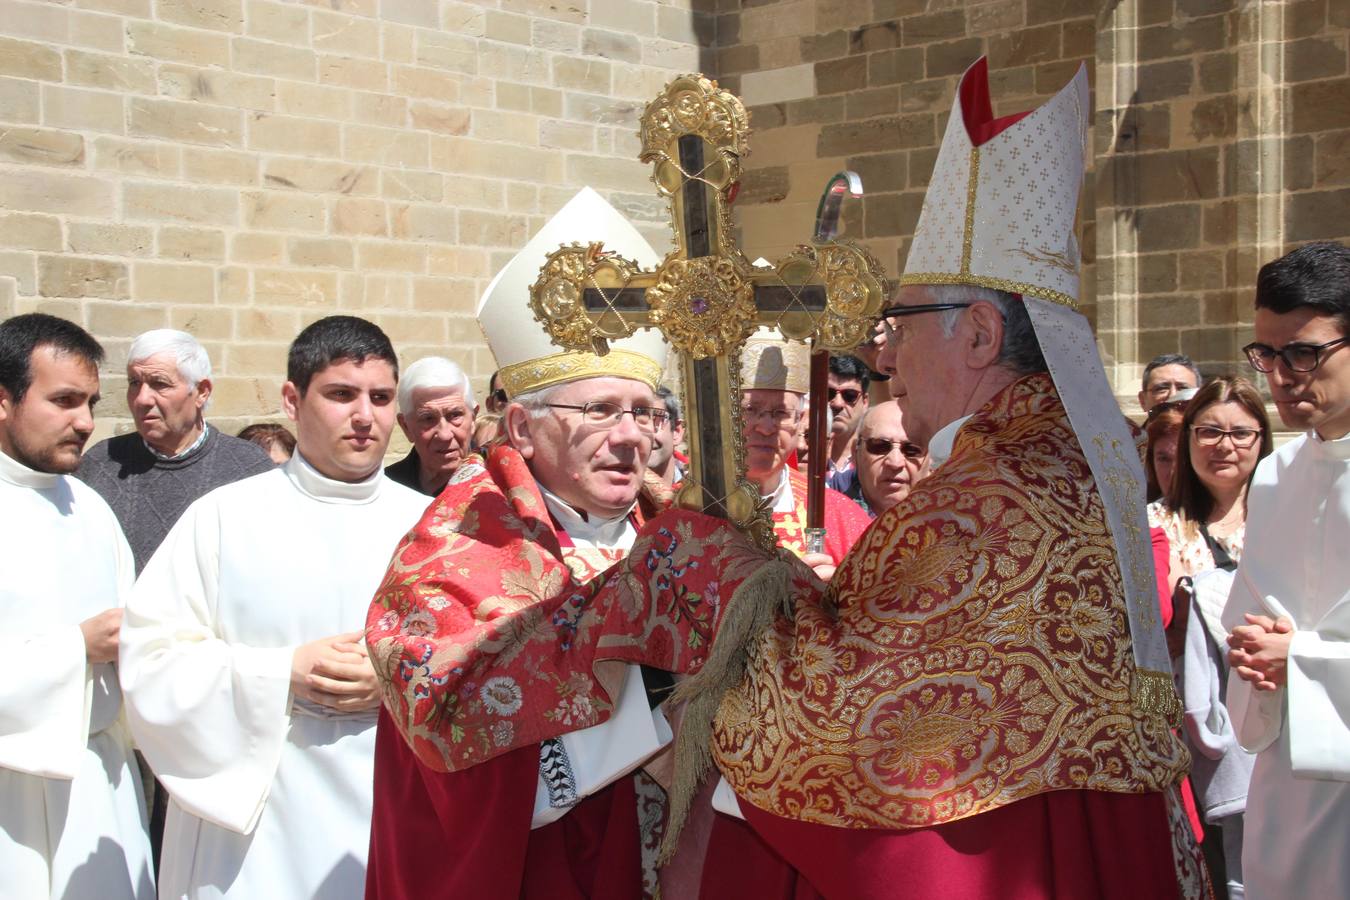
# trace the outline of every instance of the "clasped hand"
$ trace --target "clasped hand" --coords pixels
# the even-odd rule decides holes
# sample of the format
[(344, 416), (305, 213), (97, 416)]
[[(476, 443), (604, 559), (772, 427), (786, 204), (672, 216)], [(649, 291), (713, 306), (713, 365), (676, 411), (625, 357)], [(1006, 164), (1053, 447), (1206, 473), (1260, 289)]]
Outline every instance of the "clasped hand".
[(378, 707), (381, 700), (380, 688), (363, 641), (363, 632), (357, 631), (328, 637), (302, 645), (296, 649), (293, 657), (291, 679), (292, 691), (295, 696), (342, 712), (354, 712)]
[(1257, 691), (1274, 691), (1285, 684), (1289, 649), (1294, 629), (1293, 621), (1285, 617), (1273, 618), (1249, 613), (1245, 615), (1248, 624), (1234, 628), (1228, 638), (1228, 661), (1242, 679), (1252, 683)]

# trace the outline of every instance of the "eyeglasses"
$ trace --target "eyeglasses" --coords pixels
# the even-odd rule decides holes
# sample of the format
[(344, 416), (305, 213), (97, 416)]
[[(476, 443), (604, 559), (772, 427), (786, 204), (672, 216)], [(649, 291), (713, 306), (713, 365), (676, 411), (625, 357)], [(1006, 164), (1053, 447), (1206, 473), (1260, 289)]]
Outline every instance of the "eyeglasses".
[(1146, 392), (1155, 397), (1170, 395), (1175, 392), (1188, 389), (1195, 386), (1189, 383), (1173, 382), (1168, 382), (1164, 381), (1151, 385)]
[(1191, 432), (1200, 446), (1217, 446), (1225, 437), (1229, 438), (1235, 448), (1240, 449), (1247, 449), (1252, 447), (1262, 434), (1262, 429), (1238, 428), (1231, 430), (1224, 430), (1216, 427), (1203, 425), (1191, 425)]
[(1274, 371), (1274, 361), (1276, 357), (1282, 359), (1289, 370), (1295, 372), (1311, 372), (1318, 368), (1322, 360), (1324, 352), (1331, 348), (1350, 342), (1350, 335), (1317, 345), (1301, 342), (1291, 343), (1278, 350), (1265, 344), (1256, 342), (1249, 344), (1242, 348), (1252, 368), (1263, 373), (1270, 373)]
[(919, 304), (908, 306), (897, 306), (884, 309), (881, 316), (881, 322), (885, 331), (888, 342), (894, 340), (898, 329), (890, 323), (890, 319), (927, 312), (932, 312), (971, 307), (973, 303), (949, 303)]
[(749, 424), (754, 425), (767, 418), (773, 427), (781, 428), (790, 422), (795, 422), (800, 414), (799, 410), (791, 410), (781, 407), (766, 409), (750, 406), (741, 406), (741, 415)]
[(508, 402), (508, 398), (504, 388), (499, 388), (489, 394), (489, 398), (490, 402), (499, 406), (503, 406)]
[(855, 389), (845, 389), (827, 388), (827, 400), (832, 401), (838, 396), (841, 397), (846, 405), (851, 406), (857, 403), (862, 394), (861, 390)]
[(907, 459), (914, 460), (921, 459), (925, 454), (923, 448), (907, 440), (893, 440), (876, 437), (862, 440), (863, 449), (870, 455), (879, 457), (891, 455), (892, 449), (898, 447), (902, 455)]
[(637, 427), (652, 431), (669, 419), (666, 411), (643, 406), (626, 409), (619, 404), (609, 401), (590, 401), (583, 405), (559, 404), (554, 403), (546, 404), (549, 408), (580, 411), (586, 424), (600, 428), (611, 428), (618, 424), (625, 413), (631, 414)]

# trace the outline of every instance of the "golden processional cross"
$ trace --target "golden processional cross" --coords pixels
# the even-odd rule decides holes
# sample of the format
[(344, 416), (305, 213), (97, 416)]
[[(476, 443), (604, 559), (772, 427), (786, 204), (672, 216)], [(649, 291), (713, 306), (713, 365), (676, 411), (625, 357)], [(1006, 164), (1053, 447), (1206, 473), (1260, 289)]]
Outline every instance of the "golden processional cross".
[(775, 326), (787, 340), (810, 341), (815, 351), (849, 351), (870, 337), (884, 300), (884, 272), (869, 252), (848, 242), (828, 242), (801, 246), (770, 269), (755, 269), (733, 240), (731, 206), (742, 175), (741, 161), (748, 153), (748, 119), (741, 100), (706, 77), (696, 74), (677, 77), (647, 106), (641, 120), (641, 161), (654, 164), (653, 180), (659, 193), (669, 200), (676, 245), (654, 272), (643, 271), (634, 263), (604, 252), (600, 244), (564, 246), (550, 255), (530, 293), (531, 310), (563, 349), (608, 353), (608, 341), (629, 337), (637, 328), (658, 328), (680, 358), (686, 427), (691, 463), (676, 501), (679, 506), (728, 519), (768, 550), (775, 544), (771, 520), (757, 487), (745, 480), (741, 406), (740, 350), (759, 325)]

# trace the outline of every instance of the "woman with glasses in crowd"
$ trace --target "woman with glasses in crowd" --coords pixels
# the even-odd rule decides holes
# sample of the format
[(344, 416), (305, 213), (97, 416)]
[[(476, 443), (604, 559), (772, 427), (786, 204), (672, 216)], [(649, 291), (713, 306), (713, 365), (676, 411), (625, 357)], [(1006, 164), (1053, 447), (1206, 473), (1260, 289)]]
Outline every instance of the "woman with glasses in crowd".
[(1164, 496), (1148, 506), (1150, 526), (1164, 529), (1171, 549), (1171, 570), (1174, 579), (1217, 567), (1234, 568), (1240, 558), (1245, 528), (1247, 486), (1258, 462), (1274, 449), (1269, 424), (1261, 396), (1251, 382), (1240, 376), (1218, 376), (1199, 389), (1187, 406), (1180, 425), (1174, 473), (1169, 483), (1160, 482)]
[[(1169, 643), (1178, 659), (1185, 715), (1184, 732), (1194, 760), (1190, 782), (1206, 826), (1204, 848), (1216, 889), (1225, 887), (1228, 898), (1241, 897), (1241, 834), (1252, 758), (1238, 747), (1224, 703), (1227, 682), (1226, 641), (1220, 618), (1242, 550), (1245, 531), (1247, 489), (1259, 460), (1272, 452), (1273, 442), (1263, 400), (1253, 384), (1240, 376), (1219, 376), (1198, 390), (1184, 409), (1177, 438), (1175, 470), (1163, 485), (1163, 498), (1149, 505), (1149, 524), (1165, 531), (1170, 547), (1171, 586), (1181, 585), (1173, 596)], [(1155, 430), (1169, 413), (1162, 412), (1149, 424), (1150, 444)]]

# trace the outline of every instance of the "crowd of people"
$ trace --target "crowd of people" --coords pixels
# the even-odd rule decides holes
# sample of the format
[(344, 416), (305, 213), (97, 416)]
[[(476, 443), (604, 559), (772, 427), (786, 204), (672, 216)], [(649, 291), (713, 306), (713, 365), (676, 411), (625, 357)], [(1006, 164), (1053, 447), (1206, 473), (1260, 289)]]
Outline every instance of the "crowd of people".
[[(1006, 153), (1034, 145), (1058, 176), (1026, 186), (1058, 246), (1070, 246), (1079, 181), (1084, 75), (1029, 116), (993, 120), (982, 62), (965, 75), (929, 190), (905, 272), (869, 343), (829, 361), (827, 434), (807, 434), (808, 349), (760, 332), (740, 344), (744, 472), (780, 547), (770, 555), (727, 522), (688, 509), (687, 419), (663, 378), (668, 347), (654, 330), (613, 341), (606, 354), (558, 350), (530, 321), (524, 300), (548, 252), (581, 236), (649, 267), (661, 259), (629, 222), (590, 189), (579, 193), (497, 274), (477, 313), (498, 364), (481, 403), (462, 367), (438, 356), (405, 366), (378, 325), (347, 314), (319, 318), (290, 343), (279, 403), (291, 427), (260, 422), (231, 437), (207, 422), (212, 364), (192, 335), (162, 328), (136, 337), (127, 356), (127, 401), (136, 429), (90, 446), (104, 352), (79, 324), (37, 312), (0, 321), (0, 895), (19, 898), (795, 898), (1346, 897), (1350, 785), (1350, 247), (1303, 245), (1260, 269), (1247, 359), (1294, 437), (1277, 449), (1262, 392), (1243, 374), (1203, 375), (1184, 355), (1159, 356), (1143, 372), (1143, 432), (1121, 415), (1077, 305), (1078, 271), (1018, 243), (1023, 231), (975, 208)], [(823, 545), (808, 535), (806, 453), (826, 456)], [(396, 426), (412, 448), (386, 466)], [(950, 220), (976, 230), (953, 242)]]

